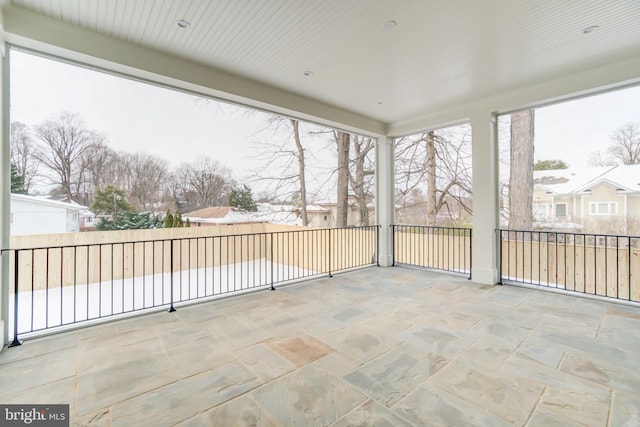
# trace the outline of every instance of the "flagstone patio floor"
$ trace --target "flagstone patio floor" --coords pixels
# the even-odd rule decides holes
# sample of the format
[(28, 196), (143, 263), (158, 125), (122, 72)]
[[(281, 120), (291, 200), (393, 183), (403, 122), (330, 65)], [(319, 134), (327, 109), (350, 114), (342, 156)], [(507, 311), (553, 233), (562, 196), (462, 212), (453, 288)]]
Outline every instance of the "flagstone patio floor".
[(510, 286), (481, 286), (461, 277), (401, 267), (385, 268), (373, 267), (302, 283), (180, 308), (175, 313), (160, 312), (25, 341), (21, 347), (5, 348), (0, 355), (0, 403), (70, 403), (72, 425), (119, 426), (412, 426), (461, 426), (635, 426), (640, 424), (640, 308)]

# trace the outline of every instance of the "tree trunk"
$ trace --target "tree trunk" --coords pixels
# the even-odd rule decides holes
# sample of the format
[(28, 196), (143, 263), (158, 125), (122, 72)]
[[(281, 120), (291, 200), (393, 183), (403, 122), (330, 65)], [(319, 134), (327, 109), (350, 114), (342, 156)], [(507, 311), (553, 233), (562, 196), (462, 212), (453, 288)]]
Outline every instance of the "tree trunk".
[(532, 226), (533, 167), (534, 161), (534, 110), (527, 110), (511, 114), (511, 133), (510, 156), (509, 201), (509, 228), (515, 230), (530, 230)]
[(354, 135), (353, 140), (355, 171), (355, 178), (349, 170), (349, 180), (355, 196), (358, 207), (359, 215), (359, 226), (369, 226), (369, 210), (367, 204), (367, 192), (365, 186), (365, 176), (373, 172), (365, 170), (365, 163), (367, 154), (374, 146), (371, 139)]
[(290, 118), (290, 122), (292, 126), (294, 138), (297, 150), (297, 154), (299, 170), (300, 199), (301, 207), (301, 213), (303, 226), (308, 226), (307, 203), (305, 172), (305, 159), (303, 146), (302, 146), (299, 133), (299, 121)]
[(349, 183), (348, 179), (349, 175), (349, 162), (350, 140), (350, 135), (344, 132), (336, 131), (335, 130), (334, 135), (337, 145), (338, 158), (337, 177), (337, 210), (336, 227), (346, 227), (348, 219), (348, 187)]
[(426, 146), (427, 151), (426, 156), (427, 191), (426, 196), (427, 200), (426, 207), (426, 222), (427, 226), (435, 226), (436, 224), (437, 211), (436, 207), (437, 203), (436, 180), (436, 161), (435, 138), (434, 132), (430, 131), (427, 135)]

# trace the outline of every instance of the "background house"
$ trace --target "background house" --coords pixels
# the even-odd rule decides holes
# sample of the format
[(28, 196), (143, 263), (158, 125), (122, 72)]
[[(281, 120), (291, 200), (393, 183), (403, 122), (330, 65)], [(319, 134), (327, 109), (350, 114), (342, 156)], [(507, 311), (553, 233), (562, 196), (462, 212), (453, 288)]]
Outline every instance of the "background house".
[(640, 234), (640, 165), (625, 165), (619, 166), (578, 169), (534, 171), (533, 214), (536, 228), (557, 228), (567, 230), (579, 230), (583, 232), (593, 232), (615, 234)]
[[(249, 212), (238, 208), (226, 206), (214, 206), (183, 214), (182, 217), (184, 222), (188, 218), (191, 226), (195, 227), (217, 225), (222, 225), (256, 223), (266, 223), (284, 225), (296, 225), (301, 226), (302, 222), (300, 208), (293, 205), (285, 204), (257, 203), (258, 212)], [(309, 226), (314, 227), (331, 227), (335, 224), (331, 209), (318, 205), (307, 205), (307, 213)]]
[(17, 194), (11, 194), (10, 215), (10, 231), (12, 235), (47, 234), (73, 232), (78, 232), (85, 223), (93, 222), (94, 215), (87, 207), (74, 203), (52, 200), (42, 197)]

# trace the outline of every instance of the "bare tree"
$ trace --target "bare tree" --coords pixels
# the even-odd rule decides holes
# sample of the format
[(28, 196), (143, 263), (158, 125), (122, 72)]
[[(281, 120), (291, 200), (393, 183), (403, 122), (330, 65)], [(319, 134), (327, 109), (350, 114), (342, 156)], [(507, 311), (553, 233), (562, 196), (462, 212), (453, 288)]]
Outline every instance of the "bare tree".
[(28, 126), (20, 122), (12, 122), (10, 126), (10, 162), (18, 176), (22, 179), (24, 191), (28, 194), (38, 173), (40, 162), (35, 155), (35, 144), (29, 130)]
[(99, 143), (93, 148), (88, 166), (89, 181), (93, 193), (103, 190), (108, 185), (119, 186), (122, 182), (122, 160), (121, 155), (103, 143)]
[[(424, 222), (430, 225), (436, 224), (439, 213), (446, 212), (450, 220), (461, 218), (463, 214), (471, 214), (471, 161), (470, 127), (465, 125), (400, 138), (396, 144), (396, 189), (398, 202), (403, 206), (403, 210), (420, 212)], [(411, 218), (415, 215), (404, 212)], [(426, 189), (424, 194), (420, 187)]]
[(140, 153), (134, 154), (126, 154), (122, 156), (120, 161), (126, 166), (125, 189), (128, 194), (128, 200), (140, 211), (159, 210), (165, 206), (159, 206), (164, 194), (165, 186), (169, 177), (169, 170), (167, 161), (152, 155)]
[(342, 131), (333, 130), (333, 137), (336, 143), (337, 155), (337, 186), (336, 227), (347, 227), (349, 206), (348, 199), (349, 177), (350, 134)]
[(533, 215), (532, 208), (533, 186), (534, 142), (534, 110), (525, 110), (511, 114), (510, 141), (509, 215), (509, 228), (516, 230), (530, 230), (532, 226)]
[(612, 167), (619, 164), (628, 165), (640, 164), (640, 123), (628, 123), (621, 126), (612, 133), (611, 138), (611, 145), (604, 151), (597, 151), (590, 154), (588, 159), (589, 165), (599, 167), (607, 166)]
[(373, 195), (373, 184), (374, 164), (369, 156), (375, 146), (375, 141), (371, 138), (352, 135), (352, 140), (353, 156), (350, 161), (349, 176), (349, 182), (354, 193), (359, 213), (359, 225), (369, 225), (369, 211), (368, 206), (369, 200)]
[(189, 211), (222, 204), (229, 190), (233, 184), (230, 171), (218, 162), (207, 157), (203, 157), (194, 162), (181, 165), (174, 175), (174, 187), (180, 198), (184, 203), (184, 208)]
[(296, 202), (300, 207), (300, 216), (304, 226), (308, 225), (307, 200), (306, 152), (302, 142), (300, 124), (298, 120), (279, 116), (273, 116), (266, 123), (264, 130), (269, 130), (273, 135), (266, 141), (261, 141), (255, 144), (258, 153), (258, 157), (265, 166), (252, 172), (252, 178), (260, 182), (267, 187), (266, 191), (272, 199), (284, 198)]
[(426, 225), (435, 227), (436, 223), (437, 214), (439, 210), (437, 207), (437, 192), (436, 159), (435, 138), (434, 131), (427, 132), (426, 145), (426, 170), (427, 176)]
[(628, 123), (618, 128), (611, 136), (611, 138), (613, 145), (607, 150), (611, 156), (625, 165), (629, 165), (640, 164), (640, 123)]
[(601, 151), (597, 151), (591, 153), (588, 158), (588, 162), (589, 166), (598, 167), (612, 167), (617, 165), (617, 162), (608, 155), (608, 154)]
[(299, 128), (299, 120), (289, 119), (293, 132), (294, 139), (296, 146), (296, 157), (298, 161), (298, 177), (300, 190), (299, 194), (300, 196), (301, 214), (303, 226), (308, 226), (307, 201), (307, 194), (305, 168), (305, 154), (300, 137)]
[(94, 131), (87, 129), (85, 123), (79, 116), (64, 111), (34, 128), (35, 133), (42, 143), (33, 155), (52, 173), (51, 182), (58, 185), (67, 198), (77, 201), (81, 201), (81, 187), (85, 180), (85, 173), (88, 167), (91, 153), (95, 146), (103, 141), (103, 136)]

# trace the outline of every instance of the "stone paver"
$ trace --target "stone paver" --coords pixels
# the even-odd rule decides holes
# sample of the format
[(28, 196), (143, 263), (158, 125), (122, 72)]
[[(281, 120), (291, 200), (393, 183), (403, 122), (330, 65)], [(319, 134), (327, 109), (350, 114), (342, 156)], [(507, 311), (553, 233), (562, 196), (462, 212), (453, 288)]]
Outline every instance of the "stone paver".
[(398, 267), (370, 268), (265, 291), (184, 307), (173, 313), (160, 312), (26, 341), (22, 347), (4, 349), (0, 355), (0, 403), (70, 403), (73, 426), (164, 425), (196, 426), (209, 425), (250, 426), (328, 425), (339, 426), (464, 426), (634, 426), (640, 424), (640, 308), (515, 287), (478, 285), (462, 277)]

